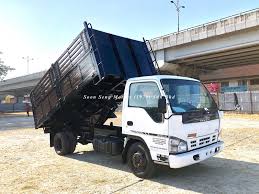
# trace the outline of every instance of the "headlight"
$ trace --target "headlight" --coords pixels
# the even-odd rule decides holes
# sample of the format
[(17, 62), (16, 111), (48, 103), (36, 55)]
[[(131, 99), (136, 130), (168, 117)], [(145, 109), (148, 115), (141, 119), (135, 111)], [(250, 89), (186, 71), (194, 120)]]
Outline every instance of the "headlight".
[(173, 154), (185, 152), (187, 151), (187, 143), (185, 141), (175, 137), (170, 137), (169, 142), (169, 153), (173, 153)]

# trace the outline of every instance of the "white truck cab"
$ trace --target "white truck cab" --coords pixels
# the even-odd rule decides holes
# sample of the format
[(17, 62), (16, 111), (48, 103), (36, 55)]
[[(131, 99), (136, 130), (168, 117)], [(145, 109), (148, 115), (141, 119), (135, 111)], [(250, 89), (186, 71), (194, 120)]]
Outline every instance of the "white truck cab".
[[(220, 113), (215, 102), (210, 94), (200, 81), (195, 79), (185, 77), (164, 75), (157, 75), (155, 76), (149, 76), (133, 78), (127, 81), (124, 93), (122, 116), (122, 132), (125, 136), (126, 140), (126, 144), (134, 139), (140, 140), (143, 148), (141, 152), (141, 145), (132, 150), (127, 159), (130, 167), (135, 175), (142, 177), (148, 176), (149, 172), (144, 172), (145, 167), (151, 158), (151, 162), (159, 164), (167, 165), (171, 168), (179, 168), (197, 163), (209, 158), (220, 152), (223, 148), (224, 143), (218, 138), (221, 131), (220, 124)], [(147, 171), (152, 171), (153, 167), (151, 163), (151, 168)], [(148, 154), (144, 153), (148, 150)]]

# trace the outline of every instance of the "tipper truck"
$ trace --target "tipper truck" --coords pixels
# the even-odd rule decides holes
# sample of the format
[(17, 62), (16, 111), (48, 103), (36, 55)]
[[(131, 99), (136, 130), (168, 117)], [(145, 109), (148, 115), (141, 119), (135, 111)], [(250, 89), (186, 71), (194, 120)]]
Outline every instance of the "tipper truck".
[[(200, 81), (191, 78), (167, 75), (159, 75), (153, 51), (147, 41), (138, 41), (110, 34), (93, 29), (91, 24), (84, 22), (84, 29), (50, 68), (32, 91), (30, 95), (32, 104), (35, 128), (43, 128), (45, 133), (50, 133), (50, 146), (54, 148), (57, 154), (64, 155), (73, 153), (78, 142), (84, 145), (92, 143), (95, 151), (113, 155), (121, 155), (123, 163), (127, 163), (132, 172), (140, 178), (150, 178), (154, 174), (156, 165), (166, 165), (172, 168), (179, 168), (200, 162), (213, 156), (223, 150), (223, 143), (220, 139), (221, 125), (220, 120), (222, 115), (210, 94)], [(112, 123), (106, 124), (107, 119), (116, 117), (115, 112), (119, 104), (122, 104), (122, 126), (116, 126)]]

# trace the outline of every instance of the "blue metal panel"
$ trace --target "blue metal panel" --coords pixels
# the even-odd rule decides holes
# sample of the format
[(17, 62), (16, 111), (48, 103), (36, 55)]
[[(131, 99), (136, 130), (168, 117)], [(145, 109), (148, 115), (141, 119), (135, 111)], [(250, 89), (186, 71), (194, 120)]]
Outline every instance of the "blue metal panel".
[[(110, 75), (119, 76), (125, 80), (133, 77), (144, 76), (157, 74), (156, 70), (152, 62), (151, 57), (149, 53), (145, 43), (141, 41), (138, 41), (118, 36), (110, 34), (96, 30), (93, 30), (94, 37), (95, 35), (96, 46), (99, 51), (101, 59), (102, 64), (104, 69), (104, 74), (101, 76)], [(91, 42), (93, 44), (95, 44), (92, 40)]]
[(12, 112), (25, 111), (25, 104), (23, 103), (7, 104), (1, 104), (0, 102), (0, 112)]
[[(113, 51), (113, 49), (109, 36), (109, 34), (105, 33), (95, 30), (93, 30), (97, 45), (101, 58), (101, 60), (103, 64), (104, 70), (106, 75), (120, 75), (121, 73), (118, 67), (117, 61), (115, 55)], [(103, 74), (102, 76), (104, 76)]]
[(134, 61), (131, 54), (130, 49), (128, 46), (127, 39), (115, 36), (114, 37), (119, 54), (121, 60), (122, 66), (122, 67), (124, 70), (126, 79), (136, 76), (138, 74), (137, 72), (136, 65), (134, 65)]
[(247, 91), (248, 90), (247, 86), (237, 86), (235, 87), (221, 87), (221, 92), (238, 92)]
[(131, 39), (131, 43), (133, 46), (134, 51), (136, 54), (137, 59), (139, 63), (142, 74), (144, 76), (152, 75), (157, 74), (157, 72), (153, 63), (152, 62), (150, 54), (145, 52), (148, 52), (148, 49), (146, 48), (146, 44), (143, 42), (132, 40)]

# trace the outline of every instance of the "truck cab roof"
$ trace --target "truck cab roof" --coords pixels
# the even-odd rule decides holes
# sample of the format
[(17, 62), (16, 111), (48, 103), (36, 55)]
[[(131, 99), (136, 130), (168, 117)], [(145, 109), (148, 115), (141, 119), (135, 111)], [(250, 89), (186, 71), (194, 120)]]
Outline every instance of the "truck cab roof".
[(200, 82), (199, 80), (192, 78), (180, 76), (168, 75), (154, 75), (150, 76), (146, 76), (131, 78), (127, 80), (130, 81), (134, 81), (155, 80), (160, 81), (162, 79), (176, 79), (187, 80)]

